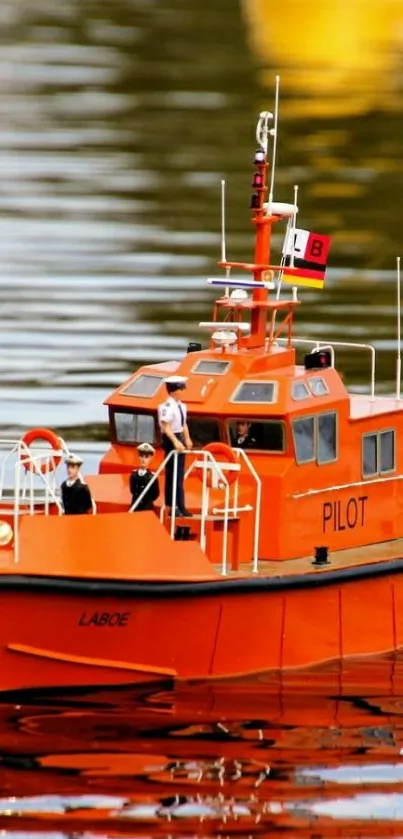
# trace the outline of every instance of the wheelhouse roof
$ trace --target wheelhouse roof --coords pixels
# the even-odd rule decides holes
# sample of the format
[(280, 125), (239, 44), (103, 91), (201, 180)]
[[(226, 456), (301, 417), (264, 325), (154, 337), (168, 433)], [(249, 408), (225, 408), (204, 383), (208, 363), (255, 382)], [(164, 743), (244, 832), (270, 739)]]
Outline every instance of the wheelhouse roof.
[[(189, 413), (216, 416), (248, 416), (260, 418), (290, 414), (305, 414), (349, 403), (349, 395), (336, 369), (331, 367), (319, 370), (305, 370), (304, 366), (295, 364), (295, 351), (291, 349), (280, 349), (277, 353), (263, 354), (259, 352), (218, 353), (210, 350), (187, 354), (181, 361), (149, 365), (140, 368), (105, 400), (105, 404), (111, 407), (152, 413), (168, 397), (163, 381), (168, 372), (187, 376), (187, 387), (182, 396), (188, 407)], [(197, 370), (201, 362), (224, 362), (228, 365), (222, 374), (222, 363), (216, 372), (201, 373)], [(241, 387), (246, 384), (262, 385), (262, 388), (254, 387), (251, 401), (239, 397)], [(295, 383), (305, 383), (308, 394), (302, 398), (295, 397)], [(147, 393), (140, 395), (136, 390), (136, 382), (143, 377), (150, 377), (150, 382), (143, 381)], [(321, 379), (325, 386), (315, 393), (314, 380)], [(273, 388), (265, 388), (264, 384), (273, 384)]]

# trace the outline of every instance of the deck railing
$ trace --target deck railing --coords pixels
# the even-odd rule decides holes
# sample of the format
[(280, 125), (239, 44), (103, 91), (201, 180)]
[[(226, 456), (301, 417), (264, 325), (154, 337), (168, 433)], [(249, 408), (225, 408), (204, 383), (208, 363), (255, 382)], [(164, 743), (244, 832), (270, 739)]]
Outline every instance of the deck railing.
[[(355, 349), (369, 351), (371, 360), (370, 385), (370, 396), (371, 400), (375, 400), (375, 382), (376, 360), (376, 351), (374, 346), (369, 344), (351, 342), (335, 341), (328, 341), (314, 340), (302, 338), (296, 338), (292, 337), (291, 343), (297, 345), (304, 345), (313, 347), (316, 350), (330, 350), (331, 354), (332, 366), (334, 366), (335, 358), (335, 352), (334, 348)], [(278, 343), (282, 342), (286, 343), (288, 339), (282, 338), (276, 339)]]
[[(247, 470), (253, 478), (256, 490), (255, 507), (248, 505), (240, 507), (238, 503), (239, 491), (239, 482), (241, 474), (241, 462), (233, 463), (218, 461), (211, 452), (205, 449), (191, 450), (186, 450), (180, 454), (196, 456), (185, 473), (184, 482), (197, 468), (202, 474), (202, 486), (200, 516), (200, 535), (199, 540), (201, 548), (205, 553), (206, 547), (206, 522), (210, 519), (223, 520), (223, 526), (221, 573), (225, 576), (228, 572), (228, 536), (229, 522), (245, 512), (254, 512), (254, 529), (252, 569), (255, 574), (258, 570), (258, 559), (261, 505), (261, 480), (245, 451), (239, 448), (232, 448), (237, 460), (245, 463)], [(175, 539), (178, 458), (179, 452), (172, 450), (158, 467), (153, 476), (129, 510), (133, 513), (138, 507), (151, 486), (158, 478), (165, 469), (168, 462), (173, 458), (173, 490), (170, 526), (171, 539)], [(224, 493), (224, 502), (223, 507), (213, 507), (210, 511), (210, 481), (212, 488), (220, 490)], [(238, 473), (233, 485), (233, 492), (231, 496), (230, 483), (224, 473), (228, 471), (234, 471)], [(165, 506), (161, 505), (160, 520), (164, 520)]]
[[(233, 448), (237, 462), (219, 462), (207, 448), (183, 452), (194, 457), (185, 474), (185, 481), (198, 469), (201, 475), (200, 543), (202, 550), (206, 552), (207, 534), (206, 524), (208, 520), (223, 520), (221, 572), (225, 576), (228, 572), (228, 534), (230, 521), (245, 513), (254, 513), (254, 527), (252, 569), (256, 574), (258, 567), (259, 535), (261, 512), (261, 480), (245, 451), (239, 448)], [(49, 516), (51, 505), (56, 508), (58, 516), (63, 514), (59, 486), (54, 461), (70, 454), (64, 440), (60, 438), (60, 449), (30, 449), (22, 440), (0, 439), (0, 515), (7, 515), (13, 519), (13, 562), (19, 562), (20, 539), (19, 528), (21, 515), (34, 515), (38, 512)], [(171, 539), (175, 538), (177, 490), (178, 452), (172, 450), (160, 465), (130, 511), (135, 511), (152, 483), (157, 480), (169, 461), (173, 458), (173, 493), (170, 526)], [(242, 506), (238, 504), (242, 463), (255, 482), (255, 505), (247, 504)], [(223, 506), (213, 506), (210, 510), (210, 488), (223, 492)], [(237, 473), (234, 482), (230, 482), (225, 473), (231, 471)], [(162, 505), (160, 517), (163, 522), (165, 509)], [(93, 501), (93, 513), (97, 507)], [(1, 451), (6, 450), (2, 458)]]
[[(17, 440), (13, 439), (0, 438), (0, 514), (12, 516), (13, 522), (13, 554), (14, 562), (19, 562), (19, 528), (21, 516), (26, 515), (35, 515), (39, 511), (47, 516), (50, 512), (50, 505), (55, 505), (58, 515), (62, 515), (64, 511), (61, 503), (59, 485), (55, 464), (58, 458), (63, 458), (71, 454), (63, 438), (59, 438), (60, 449), (41, 448), (37, 447), (29, 448), (22, 439)], [(93, 500), (93, 513), (96, 513), (96, 506)]]

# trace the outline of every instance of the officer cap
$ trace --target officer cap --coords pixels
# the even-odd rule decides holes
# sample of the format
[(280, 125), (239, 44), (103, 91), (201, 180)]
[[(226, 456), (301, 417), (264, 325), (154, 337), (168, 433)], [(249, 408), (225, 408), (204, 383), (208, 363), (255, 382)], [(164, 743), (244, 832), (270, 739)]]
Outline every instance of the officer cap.
[(165, 383), (169, 391), (185, 389), (186, 387), (187, 377), (179, 375), (173, 375), (164, 379), (164, 383)]
[(137, 448), (137, 451), (141, 454), (146, 454), (153, 455), (155, 454), (155, 450), (153, 446), (149, 443), (147, 442), (143, 442), (145, 443), (141, 443)]
[(78, 456), (73, 454), (69, 454), (66, 458), (65, 460), (65, 464), (67, 465), (71, 465), (80, 466), (83, 464), (83, 460), (79, 457)]

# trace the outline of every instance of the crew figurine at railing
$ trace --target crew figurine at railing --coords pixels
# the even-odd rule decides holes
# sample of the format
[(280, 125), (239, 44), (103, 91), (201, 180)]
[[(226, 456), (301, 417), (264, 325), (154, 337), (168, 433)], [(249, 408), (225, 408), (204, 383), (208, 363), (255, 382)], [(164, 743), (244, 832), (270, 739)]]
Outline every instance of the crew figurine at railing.
[(165, 467), (165, 505), (172, 509), (174, 497), (176, 503), (175, 516), (191, 517), (191, 513), (186, 509), (183, 482), (184, 484), (185, 458), (184, 451), (193, 447), (187, 424), (187, 406), (180, 400), (181, 393), (186, 387), (187, 378), (179, 375), (172, 375), (164, 380), (169, 398), (158, 406), (158, 417), (162, 435), (162, 446), (166, 456), (174, 450), (178, 451), (177, 460), (176, 487), (174, 487), (175, 463), (175, 456), (171, 456)]
[(87, 484), (83, 481), (79, 471), (80, 466), (83, 464), (83, 460), (74, 454), (69, 454), (65, 460), (68, 478), (61, 484), (61, 491), (64, 513), (68, 515), (73, 514), (77, 515), (89, 513), (93, 511), (93, 504), (90, 490)]
[[(144, 495), (135, 508), (135, 511), (153, 510), (153, 505), (159, 495), (160, 491), (158, 477), (153, 482), (154, 473), (150, 468), (151, 461), (155, 453), (155, 449), (150, 443), (144, 442), (137, 447), (140, 462), (140, 466), (131, 473), (130, 478), (130, 490), (132, 494), (132, 500), (131, 505), (134, 505), (137, 500), (144, 491)], [(150, 487), (146, 489), (149, 483)]]
[(251, 422), (244, 420), (238, 420), (236, 423), (236, 428), (235, 433), (231, 432), (231, 442), (233, 447), (245, 449), (250, 449), (257, 448), (257, 441), (251, 432)]

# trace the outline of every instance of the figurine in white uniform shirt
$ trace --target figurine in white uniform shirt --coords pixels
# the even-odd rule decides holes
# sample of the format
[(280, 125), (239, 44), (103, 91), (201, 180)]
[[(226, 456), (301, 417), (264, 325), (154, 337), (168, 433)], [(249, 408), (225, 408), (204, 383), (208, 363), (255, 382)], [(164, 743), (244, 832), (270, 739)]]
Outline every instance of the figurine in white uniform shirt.
[(165, 469), (165, 505), (171, 508), (175, 502), (175, 515), (188, 517), (192, 515), (186, 508), (183, 487), (185, 467), (185, 449), (191, 449), (193, 445), (189, 433), (187, 423), (187, 407), (180, 399), (182, 392), (186, 387), (186, 377), (173, 375), (164, 380), (169, 398), (158, 407), (158, 417), (162, 435), (162, 444), (165, 455), (174, 450), (180, 453), (177, 458), (177, 471), (176, 492), (174, 492), (173, 482), (174, 472), (174, 457), (170, 458)]

